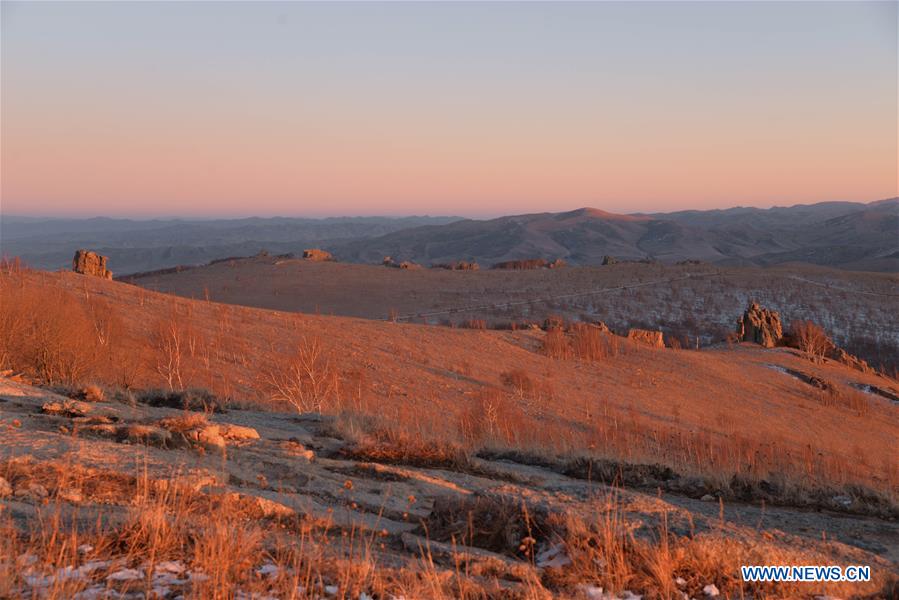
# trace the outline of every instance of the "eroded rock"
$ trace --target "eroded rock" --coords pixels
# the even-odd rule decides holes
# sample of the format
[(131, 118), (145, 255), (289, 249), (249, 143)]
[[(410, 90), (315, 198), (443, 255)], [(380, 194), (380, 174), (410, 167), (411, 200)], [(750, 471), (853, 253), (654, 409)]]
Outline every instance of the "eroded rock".
[(86, 249), (78, 249), (73, 257), (72, 270), (77, 273), (98, 277), (111, 280), (113, 276), (112, 272), (107, 267), (107, 257)]
[(654, 331), (639, 329), (630, 329), (627, 336), (628, 338), (636, 342), (656, 348), (664, 348), (664, 342), (663, 333), (660, 331)]
[(756, 302), (752, 302), (743, 315), (737, 322), (737, 327), (736, 331), (739, 341), (744, 341), (756, 343), (768, 348), (777, 346), (783, 338), (783, 329), (779, 313), (762, 307)]
[(219, 433), (225, 440), (232, 441), (236, 441), (255, 440), (260, 439), (259, 433), (254, 429), (250, 427), (228, 424), (221, 424), (219, 427)]
[(321, 249), (315, 248), (312, 248), (303, 250), (303, 258), (307, 260), (314, 261), (333, 261), (335, 260), (333, 256), (330, 252)]

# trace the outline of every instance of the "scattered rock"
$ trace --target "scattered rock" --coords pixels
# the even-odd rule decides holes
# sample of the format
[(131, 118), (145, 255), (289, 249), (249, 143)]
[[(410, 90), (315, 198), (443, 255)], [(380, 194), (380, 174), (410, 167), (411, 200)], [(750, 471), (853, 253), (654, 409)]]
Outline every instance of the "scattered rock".
[(831, 498), (831, 502), (836, 505), (844, 507), (850, 507), (853, 501), (851, 497), (846, 495), (838, 495)]
[(15, 490), (15, 496), (20, 497), (27, 497), (36, 500), (40, 500), (48, 497), (49, 493), (47, 489), (43, 485), (33, 482), (24, 487), (21, 487)]
[(294, 457), (303, 458), (310, 462), (314, 460), (315, 454), (312, 450), (305, 447), (302, 443), (292, 440), (288, 440), (281, 444), (282, 448)]
[(4, 478), (0, 476), (0, 498), (11, 496), (13, 493), (13, 489), (9, 482)]
[(124, 568), (107, 575), (107, 580), (114, 581), (135, 581), (143, 578), (143, 574), (139, 569)]
[(664, 348), (664, 342), (663, 333), (660, 331), (652, 331), (640, 329), (630, 329), (627, 336), (629, 339), (642, 344), (657, 348)]
[(409, 270), (420, 269), (423, 267), (419, 264), (411, 261), (406, 261), (398, 262), (394, 261), (392, 257), (386, 255), (382, 262), (383, 265), (389, 267)]
[(202, 445), (215, 448), (225, 448), (225, 440), (221, 433), (220, 426), (211, 424), (204, 427), (192, 430), (189, 434), (193, 436), (192, 438)]
[(768, 348), (778, 345), (783, 340), (783, 329), (779, 313), (763, 308), (756, 302), (752, 302), (743, 315), (737, 322), (737, 327), (736, 331), (739, 341), (746, 341), (756, 343)]
[(72, 503), (76, 504), (82, 502), (83, 498), (83, 495), (80, 489), (68, 488), (70, 489), (62, 489), (57, 492), (57, 497), (62, 500)]
[(225, 440), (232, 441), (254, 440), (261, 439), (258, 433), (254, 428), (230, 424), (219, 424), (220, 434)]
[(708, 494), (704, 494), (700, 499), (701, 501), (706, 502), (713, 502), (717, 499), (712, 495)]
[(321, 249), (315, 248), (312, 248), (303, 250), (303, 258), (307, 260), (314, 261), (333, 261), (335, 260), (333, 256), (330, 252)]
[(245, 509), (253, 513), (259, 518), (282, 517), (292, 517), (296, 512), (291, 508), (278, 502), (263, 497), (241, 494), (237, 492), (228, 492), (227, 497)]
[(57, 416), (62, 416), (70, 418), (81, 417), (85, 417), (91, 413), (92, 409), (91, 404), (85, 402), (72, 400), (62, 401), (64, 402), (55, 401), (47, 402), (42, 405), (42, 411), (46, 414)]
[(111, 280), (113, 276), (112, 272), (107, 267), (107, 257), (85, 249), (78, 249), (73, 257), (72, 270), (77, 273), (98, 277)]
[(719, 589), (713, 584), (709, 584), (703, 587), (703, 592), (707, 597), (712, 598), (719, 597), (720, 593)]

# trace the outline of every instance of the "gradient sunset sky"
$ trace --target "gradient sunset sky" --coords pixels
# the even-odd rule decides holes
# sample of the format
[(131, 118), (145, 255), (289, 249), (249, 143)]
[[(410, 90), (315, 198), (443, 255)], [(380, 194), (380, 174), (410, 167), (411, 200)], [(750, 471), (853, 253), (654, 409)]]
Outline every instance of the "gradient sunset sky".
[(616, 212), (655, 211), (747, 205), (766, 206), (836, 200), (868, 201), (897, 195), (897, 2), (826, 2), (384, 3), (193, 2), (2, 3), (2, 213), (35, 215), (190, 216), (409, 214), (498, 215), (593, 206)]

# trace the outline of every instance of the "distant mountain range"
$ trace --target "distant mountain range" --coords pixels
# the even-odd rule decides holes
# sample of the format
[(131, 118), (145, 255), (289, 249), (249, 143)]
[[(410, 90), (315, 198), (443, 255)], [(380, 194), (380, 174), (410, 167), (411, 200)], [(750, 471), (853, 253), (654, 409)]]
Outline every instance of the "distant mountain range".
[(253, 255), (263, 249), (273, 253), (299, 252), (311, 246), (327, 246), (347, 241), (379, 236), (402, 229), (425, 225), (440, 225), (455, 221), (460, 217), (347, 217), (316, 219), (306, 218), (263, 218), (196, 220), (168, 219), (140, 220), (100, 218), (82, 219), (46, 219), (2, 215), (0, 219), (0, 252), (7, 256), (19, 256), (30, 266), (42, 269), (69, 268), (75, 250), (79, 248), (92, 249), (110, 258), (110, 266), (116, 275), (185, 265), (202, 264), (218, 258)]
[(264, 218), (206, 220), (44, 219), (3, 216), (0, 222), (0, 252), (8, 256), (20, 256), (31, 266), (44, 269), (67, 268), (76, 248), (90, 248), (110, 257), (110, 267), (118, 275), (182, 265), (201, 264), (220, 258), (252, 255), (264, 249), (272, 253), (297, 253), (310, 246), (328, 249), (341, 261), (379, 263), (386, 256), (428, 265), (466, 259), (488, 266), (496, 262), (528, 258), (563, 259), (572, 264), (600, 264), (606, 254), (620, 260), (652, 260), (666, 262), (697, 260), (728, 265), (768, 265), (799, 262), (856, 270), (899, 272), (899, 197), (870, 203), (832, 202), (766, 209), (750, 208), (622, 215), (588, 207), (568, 212), (519, 215), (482, 220), (453, 217), (349, 217), (320, 219)]
[(833, 202), (766, 209), (751, 208), (620, 215), (588, 207), (568, 212), (507, 216), (489, 220), (461, 220), (446, 224), (405, 229), (374, 238), (340, 243), (329, 248), (339, 259), (355, 262), (376, 262), (385, 256), (427, 264), (470, 259), (485, 266), (496, 262), (529, 258), (561, 258), (573, 264), (599, 264), (607, 254), (621, 260), (652, 260), (666, 262), (695, 260), (732, 265), (765, 265), (800, 262), (857, 270), (899, 271), (899, 199), (894, 198), (870, 203)]

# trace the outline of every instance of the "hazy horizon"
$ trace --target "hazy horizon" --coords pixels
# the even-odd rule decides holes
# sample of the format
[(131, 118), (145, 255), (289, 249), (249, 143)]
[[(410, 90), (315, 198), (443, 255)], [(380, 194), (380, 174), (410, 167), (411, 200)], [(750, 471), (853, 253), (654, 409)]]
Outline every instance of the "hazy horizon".
[(379, 215), (440, 214), (482, 217), (594, 207), (617, 213), (803, 204), (833, 200), (866, 201), (897, 196), (897, 4), (892, 2), (699, 3), (695, 2), (495, 3), (2, 3), (3, 213), (144, 218), (155, 216), (234, 218), (250, 215)]
[(619, 213), (607, 211), (601, 206), (581, 206), (548, 210), (536, 210), (525, 212), (515, 211), (500, 213), (469, 214), (455, 213), (366, 213), (324, 214), (320, 215), (306, 214), (276, 214), (208, 215), (168, 214), (130, 216), (126, 214), (107, 215), (103, 214), (45, 214), (11, 213), (0, 210), (0, 218), (15, 218), (41, 220), (83, 220), (100, 219), (146, 221), (161, 220), (207, 221), (216, 220), (276, 219), (322, 219), (385, 218), (389, 219), (416, 218), (448, 218), (489, 219), (524, 214), (549, 213), (560, 213), (586, 209), (597, 209), (614, 214), (662, 214), (687, 211), (726, 210), (750, 208), (764, 210), (832, 203), (849, 203), (868, 204), (894, 199), (894, 197), (868, 200), (837, 199), (798, 203), (776, 204), (767, 206), (729, 205), (719, 207), (703, 208), (674, 208), (664, 211), (635, 211)]

